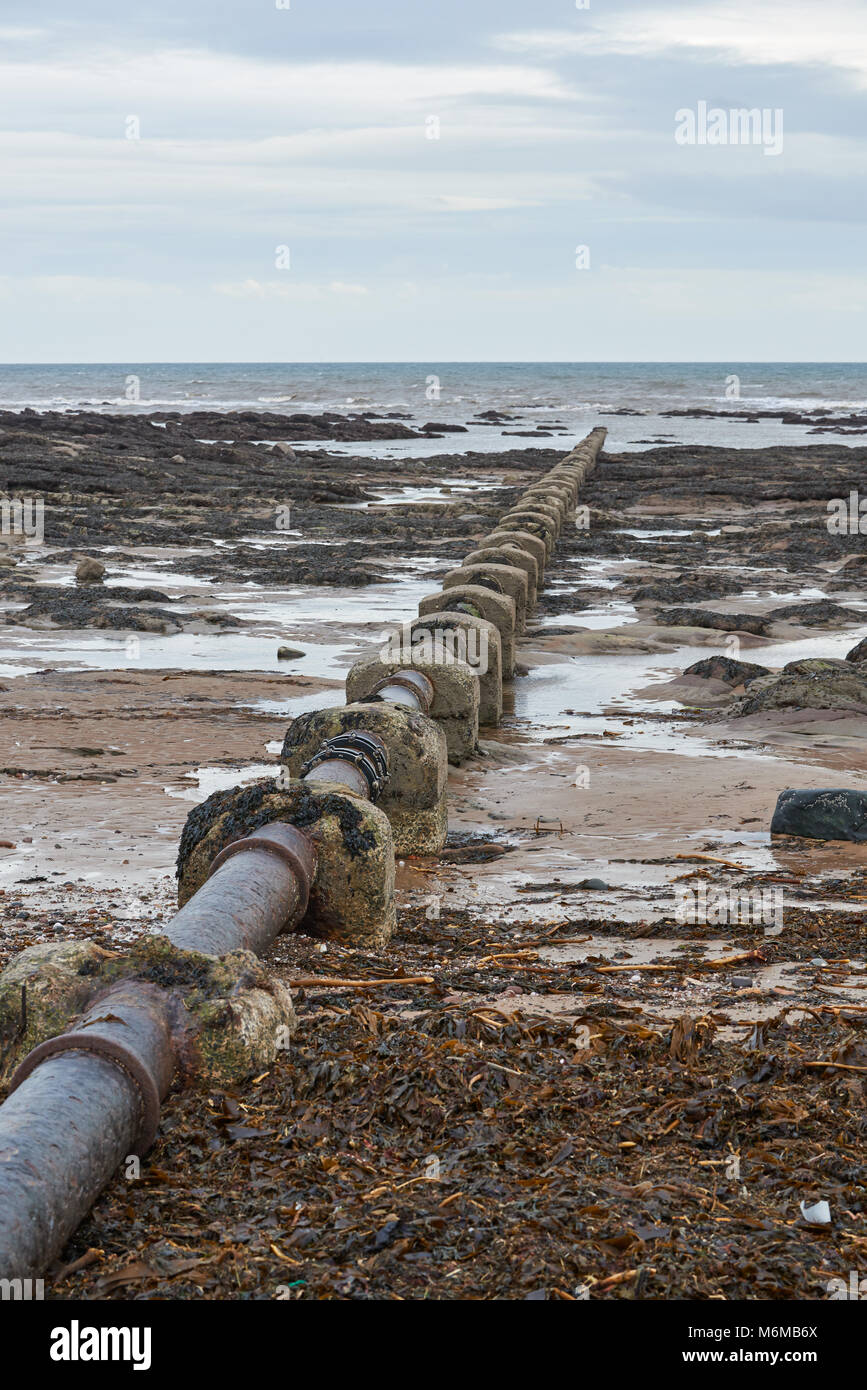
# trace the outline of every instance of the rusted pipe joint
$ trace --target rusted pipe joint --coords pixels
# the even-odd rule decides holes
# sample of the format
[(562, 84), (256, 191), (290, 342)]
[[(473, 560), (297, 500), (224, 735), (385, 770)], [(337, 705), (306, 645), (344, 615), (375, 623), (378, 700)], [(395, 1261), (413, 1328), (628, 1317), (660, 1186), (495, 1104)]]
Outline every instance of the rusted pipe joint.
[[(502, 652), (499, 632), (495, 625), (471, 613), (452, 608), (406, 623), (405, 639), (397, 648), (409, 652), (409, 659), (423, 663), (432, 663), (438, 667), (445, 665), (466, 664), (479, 682), (479, 725), (499, 725), (502, 713)], [(399, 659), (407, 660), (402, 653)]]
[[(455, 657), (444, 647), (434, 651), (432, 661), (410, 651), (413, 662), (412, 668), (403, 665), (406, 657), (402, 655), (401, 666), (396, 668), (387, 657), (388, 649), (379, 648), (362, 655), (346, 675), (346, 696), (348, 704), (379, 702), (406, 707), (405, 701), (390, 694), (395, 682), (411, 679), (415, 689), (421, 681), (432, 696), (426, 715), (437, 724), (445, 736), (449, 761), (458, 764), (475, 752), (478, 739), (480, 692), (477, 670)], [(395, 696), (408, 693), (399, 684), (394, 691)]]
[(46, 1058), (73, 1051), (95, 1055), (116, 1064), (135, 1088), (138, 1096), (140, 1119), (130, 1152), (142, 1155), (152, 1147), (158, 1128), (161, 1102), (168, 1090), (175, 1064), (175, 1056), (168, 1015), (169, 997), (165, 992), (142, 981), (130, 980), (117, 985), (95, 1002), (72, 1029), (44, 1041), (30, 1052), (13, 1074), (10, 1089), (13, 1093)]
[(508, 595), (496, 592), (493, 588), (466, 582), (441, 592), (426, 596), (420, 601), (418, 611), (420, 617), (427, 617), (435, 613), (446, 611), (468, 612), (472, 616), (482, 618), (494, 624), (500, 635), (503, 679), (511, 679), (514, 673), (514, 663), (516, 620), (516, 605), (514, 599)]
[(369, 799), (374, 803), (378, 800), (389, 778), (389, 760), (386, 745), (378, 735), (366, 730), (352, 730), (325, 740), (317, 751), (300, 769), (301, 778), (306, 781), (318, 768), (318, 774), (313, 780), (340, 781), (338, 773), (340, 764), (356, 769), (364, 779)]

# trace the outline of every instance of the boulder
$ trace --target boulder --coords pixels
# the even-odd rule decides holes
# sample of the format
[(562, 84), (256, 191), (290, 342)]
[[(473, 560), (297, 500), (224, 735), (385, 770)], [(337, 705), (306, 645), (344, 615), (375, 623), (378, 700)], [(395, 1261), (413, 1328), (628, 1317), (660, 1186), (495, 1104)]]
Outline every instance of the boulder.
[(787, 789), (779, 795), (770, 828), (772, 834), (783, 834), (821, 840), (850, 841), (860, 843), (867, 841), (867, 792), (843, 789), (800, 790)]
[(685, 669), (683, 675), (718, 680), (732, 687), (747, 684), (751, 681), (770, 674), (769, 669), (757, 664), (738, 661), (721, 655), (717, 655), (697, 662)]
[(102, 583), (105, 573), (105, 566), (99, 561), (89, 556), (80, 561), (76, 568), (75, 575), (78, 584), (87, 584)]
[(740, 631), (757, 635), (765, 635), (767, 631), (767, 621), (757, 614), (734, 613), (720, 613), (692, 607), (680, 607), (656, 611), (656, 622), (662, 626), (681, 626), (713, 629), (732, 632)]
[(849, 623), (856, 623), (863, 619), (863, 615), (854, 610), (846, 608), (827, 599), (823, 599), (807, 603), (787, 605), (770, 611), (768, 617), (774, 621), (792, 621), (806, 626), (841, 625)]
[[(739, 701), (735, 713), (740, 716), (778, 709), (793, 708), (802, 710), (815, 709), (847, 710), (859, 713), (867, 713), (867, 675), (856, 668), (845, 670), (831, 667), (827, 669), (785, 673), (753, 694), (749, 694)], [(792, 663), (799, 666), (811, 663)]]
[(858, 664), (863, 662), (867, 662), (867, 636), (847, 653), (845, 660), (850, 663)]

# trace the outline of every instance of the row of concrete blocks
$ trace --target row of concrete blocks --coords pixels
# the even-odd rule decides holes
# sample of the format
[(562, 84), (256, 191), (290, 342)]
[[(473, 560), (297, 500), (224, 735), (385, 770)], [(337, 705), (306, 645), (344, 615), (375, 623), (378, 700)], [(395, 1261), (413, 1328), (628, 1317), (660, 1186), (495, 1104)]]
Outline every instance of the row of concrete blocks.
[[(323, 740), (362, 727), (378, 734), (389, 748), (392, 773), (377, 802), (390, 821), (396, 854), (431, 854), (441, 851), (447, 836), (446, 784), (448, 763), (458, 765), (476, 751), (480, 726), (497, 726), (503, 711), (503, 683), (514, 678), (516, 640), (524, 630), (545, 575), (545, 567), (560, 534), (573, 518), (581, 485), (594, 467), (607, 431), (597, 428), (552, 470), (528, 488), (491, 533), (485, 536), (459, 567), (446, 574), (441, 590), (420, 600), (418, 615), (385, 649), (371, 650), (354, 664), (346, 679), (346, 705), (318, 710), (299, 716), (288, 730), (280, 757), (289, 774), (296, 778)], [(424, 675), (433, 693), (427, 709), (413, 714), (393, 702), (396, 693), (392, 681), (408, 670)]]

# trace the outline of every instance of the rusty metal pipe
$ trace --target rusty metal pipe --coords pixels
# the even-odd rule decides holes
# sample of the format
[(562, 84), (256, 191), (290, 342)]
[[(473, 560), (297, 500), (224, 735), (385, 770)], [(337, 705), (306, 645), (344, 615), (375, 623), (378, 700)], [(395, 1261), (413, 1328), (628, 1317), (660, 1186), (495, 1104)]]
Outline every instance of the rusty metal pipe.
[(161, 1101), (168, 1089), (175, 1062), (170, 1025), (171, 996), (144, 981), (128, 980), (112, 988), (68, 1031), (43, 1043), (27, 1056), (12, 1078), (12, 1093), (0, 1109), (0, 1278), (21, 1278), (39, 1274), (63, 1246), (126, 1156), (147, 1152), (155, 1137)]
[[(39, 1044), (23, 1061), (12, 1079), (12, 1093), (0, 1109), (0, 1278), (23, 1278), (39, 1273), (61, 1249), (126, 1156), (147, 1152), (156, 1135), (161, 1105), (176, 1063), (172, 1033), (173, 995), (147, 982), (131, 978), (112, 987), (66, 1032)], [(164, 933), (177, 947), (215, 955), (242, 948), (260, 951), (303, 916), (316, 867), (316, 850), (311, 840), (295, 827), (275, 822), (226, 847), (214, 862), (209, 879), (173, 919)]]
[(333, 783), (342, 786), (348, 791), (360, 796), (369, 797), (369, 787), (364, 774), (359, 767), (343, 759), (335, 757), (323, 761), (304, 776), (303, 781)]
[(316, 867), (316, 849), (309, 837), (292, 825), (274, 822), (227, 846), (213, 861), (208, 879), (172, 920), (164, 934), (179, 948), (218, 956), (243, 948), (261, 954), (281, 933), (290, 929), (304, 916)]

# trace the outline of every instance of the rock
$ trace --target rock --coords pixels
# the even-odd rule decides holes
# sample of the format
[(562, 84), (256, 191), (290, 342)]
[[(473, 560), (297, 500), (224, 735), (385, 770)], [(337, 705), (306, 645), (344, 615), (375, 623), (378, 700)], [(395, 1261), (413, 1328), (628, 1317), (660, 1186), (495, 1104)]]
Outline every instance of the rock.
[(304, 657), (306, 654), (304, 650), (289, 646), (283, 645), (278, 648), (277, 653), (278, 660), (286, 660)]
[(787, 605), (770, 611), (768, 617), (774, 621), (784, 620), (796, 622), (806, 626), (829, 625), (840, 625), (848, 623), (856, 623), (863, 619), (863, 614), (837, 604), (830, 600), (824, 599), (808, 603)]
[(297, 456), (295, 451), (289, 443), (281, 442), (276, 442), (271, 447), (271, 452), (279, 454), (288, 459), (295, 460)]
[(765, 635), (767, 631), (767, 621), (762, 617), (755, 614), (733, 613), (715, 613), (699, 608), (683, 607), (657, 610), (656, 622), (662, 626), (681, 626), (716, 629), (723, 631), (741, 631), (757, 635)]
[(89, 556), (80, 561), (76, 568), (75, 575), (78, 584), (88, 584), (101, 583), (105, 574), (105, 566), (99, 561)]
[(328, 738), (361, 729), (380, 737), (387, 750), (390, 775), (377, 800), (377, 807), (389, 818), (395, 851), (401, 854), (437, 853), (444, 847), (448, 830), (446, 795), (448, 768), (447, 736), (441, 725), (420, 713), (383, 702), (357, 702), (353, 687), (363, 676), (363, 672), (347, 683), (347, 705), (304, 712), (291, 723), (279, 758), (290, 778), (301, 778), (306, 764)]
[(736, 580), (712, 574), (692, 576), (682, 574), (673, 578), (642, 585), (633, 592), (631, 597), (633, 602), (654, 601), (672, 604), (694, 603), (700, 601), (721, 597), (741, 587)]
[(696, 662), (684, 671), (684, 676), (697, 676), (707, 679), (719, 680), (730, 686), (746, 685), (751, 681), (770, 674), (769, 669), (757, 664), (738, 661), (719, 655)]
[(610, 885), (600, 878), (595, 877), (586, 879), (580, 881), (576, 886), (581, 889), (596, 891), (610, 891)]
[(241, 620), (231, 615), (213, 610), (195, 610), (189, 614), (189, 621), (193, 622), (197, 621), (224, 628), (241, 626)]
[(832, 658), (810, 658), (787, 663), (782, 670), (781, 675), (821, 675), (838, 671), (846, 672), (852, 670), (844, 660)]
[(840, 840), (861, 843), (867, 841), (867, 792), (839, 789), (806, 790), (786, 789), (779, 796), (770, 827), (772, 834), (785, 834), (820, 840)]
[(845, 660), (849, 663), (856, 663), (867, 662), (867, 636), (847, 653)]
[[(104, 963), (113, 958), (110, 952), (88, 940), (35, 944), (16, 955), (0, 976), (0, 1037), (10, 1044), (0, 1050), (0, 1076), (4, 1076), (36, 1045), (66, 1028), (72, 1018), (85, 1007), (93, 992), (94, 979)], [(26, 1008), (22, 1009), (22, 990), (25, 990)]]
[[(785, 708), (850, 710), (860, 713), (867, 713), (867, 673), (853, 667), (847, 670), (819, 662), (820, 670), (814, 670), (785, 672), (758, 691), (740, 700), (733, 712), (738, 716)], [(795, 666), (814, 665), (809, 663), (791, 663)]]
[(185, 458), (182, 454), (177, 454), (171, 457), (171, 462), (176, 465), (180, 465), (185, 463)]

